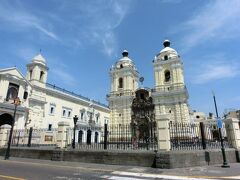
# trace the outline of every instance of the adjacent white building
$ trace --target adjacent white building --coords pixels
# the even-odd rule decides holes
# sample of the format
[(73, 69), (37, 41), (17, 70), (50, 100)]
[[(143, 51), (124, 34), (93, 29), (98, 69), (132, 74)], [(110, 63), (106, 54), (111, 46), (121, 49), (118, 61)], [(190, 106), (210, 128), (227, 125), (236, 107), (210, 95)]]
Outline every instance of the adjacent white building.
[(17, 108), (15, 125), (14, 129), (27, 129), (31, 127), (35, 129), (41, 129), (45, 128), (50, 130), (58, 127), (58, 123), (63, 121), (68, 123), (69, 121), (70, 127), (74, 127), (73, 118), (76, 114), (79, 118), (77, 122), (77, 128), (79, 132), (77, 137), (79, 142), (86, 142), (87, 136), (87, 132), (92, 134), (91, 140), (94, 141), (94, 135), (99, 137), (101, 130), (105, 122), (108, 122), (109, 118), (109, 108), (105, 105), (90, 99), (58, 87), (47, 83), (48, 70), (47, 63), (43, 56), (40, 54), (33, 58), (31, 62), (27, 66), (27, 73), (26, 77), (15, 67), (0, 70), (0, 125), (11, 123), (15, 106), (13, 104), (13, 99), (19, 96), (21, 103)]

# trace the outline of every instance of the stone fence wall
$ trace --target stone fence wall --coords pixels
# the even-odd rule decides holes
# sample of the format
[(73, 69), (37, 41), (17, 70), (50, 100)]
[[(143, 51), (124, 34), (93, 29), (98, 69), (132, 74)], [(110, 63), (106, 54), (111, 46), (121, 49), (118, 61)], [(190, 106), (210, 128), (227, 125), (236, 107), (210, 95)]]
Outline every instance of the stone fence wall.
[[(188, 167), (208, 165), (218, 164), (222, 164), (222, 155), (220, 150), (202, 151), (204, 150), (194, 151), (178, 151), (160, 152), (156, 153), (147, 151), (148, 152), (138, 152), (134, 151), (130, 152), (124, 151), (98, 151), (84, 150), (80, 151), (55, 149), (56, 150), (39, 149), (17, 148), (12, 148), (11, 153), (11, 157), (29, 158), (49, 160), (62, 161), (71, 161), (87, 163), (112, 164), (110, 165), (130, 165), (148, 167), (167, 168), (165, 169), (173, 168)], [(231, 149), (227, 149), (226, 152), (228, 162), (231, 163), (240, 162), (240, 150)], [(5, 149), (1, 148), (0, 151), (0, 156), (5, 156)]]

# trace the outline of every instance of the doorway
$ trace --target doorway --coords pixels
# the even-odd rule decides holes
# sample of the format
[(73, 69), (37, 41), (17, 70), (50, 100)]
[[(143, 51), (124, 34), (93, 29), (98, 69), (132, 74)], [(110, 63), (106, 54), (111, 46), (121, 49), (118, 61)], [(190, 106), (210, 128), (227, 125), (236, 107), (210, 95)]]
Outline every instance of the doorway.
[(88, 129), (87, 134), (87, 144), (91, 144), (91, 134), (92, 134), (90, 129), (89, 131)]

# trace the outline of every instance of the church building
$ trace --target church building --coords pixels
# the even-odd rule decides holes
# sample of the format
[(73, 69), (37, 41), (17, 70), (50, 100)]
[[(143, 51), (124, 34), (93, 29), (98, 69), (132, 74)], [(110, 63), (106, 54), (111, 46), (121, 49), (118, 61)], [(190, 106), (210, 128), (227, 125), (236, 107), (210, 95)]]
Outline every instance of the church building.
[[(169, 114), (172, 122), (190, 122), (190, 118), (188, 100), (188, 93), (184, 81), (184, 75), (183, 64), (180, 57), (177, 52), (177, 51), (170, 47), (170, 41), (166, 39), (163, 43), (163, 48), (155, 57), (153, 61), (153, 69), (155, 82), (155, 86), (152, 88), (138, 88), (139, 73), (133, 61), (128, 57), (128, 53), (125, 49), (122, 53), (123, 57), (117, 61), (110, 71), (111, 86), (111, 90), (107, 97), (108, 97), (110, 112), (110, 124), (128, 124), (133, 123), (133, 119), (137, 117), (136, 107), (138, 106), (139, 108), (140, 117), (145, 113), (145, 118), (153, 117), (152, 121), (154, 121), (156, 117), (162, 114)], [(154, 115), (149, 116), (149, 112), (140, 112), (145, 110), (143, 107), (154, 107)], [(147, 106), (151, 102), (153, 106)], [(146, 106), (144, 106), (145, 101)]]

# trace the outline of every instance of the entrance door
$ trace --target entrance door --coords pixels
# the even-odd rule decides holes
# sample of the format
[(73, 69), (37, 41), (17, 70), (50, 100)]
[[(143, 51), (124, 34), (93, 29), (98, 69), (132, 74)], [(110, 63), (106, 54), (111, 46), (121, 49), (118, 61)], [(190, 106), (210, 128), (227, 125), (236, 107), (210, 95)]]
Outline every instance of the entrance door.
[(91, 130), (88, 130), (87, 133), (87, 144), (91, 144)]
[(95, 132), (95, 141), (93, 142), (98, 143), (98, 132)]
[(78, 143), (82, 143), (82, 141), (83, 131), (81, 129), (78, 133)]

